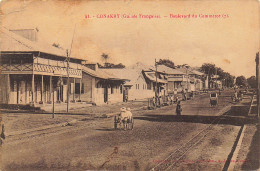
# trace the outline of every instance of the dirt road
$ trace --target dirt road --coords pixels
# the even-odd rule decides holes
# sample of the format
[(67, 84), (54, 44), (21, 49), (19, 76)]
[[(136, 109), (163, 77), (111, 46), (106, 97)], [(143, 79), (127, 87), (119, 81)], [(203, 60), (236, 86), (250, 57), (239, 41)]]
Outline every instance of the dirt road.
[[(199, 132), (204, 129), (215, 120), (220, 111), (231, 103), (230, 92), (226, 92), (219, 97), (219, 106), (210, 108), (208, 95), (199, 96), (192, 100), (182, 103), (183, 107), (183, 111), (182, 116), (178, 117), (175, 114), (175, 106), (168, 106), (152, 111), (139, 111), (134, 113), (135, 125), (134, 130), (129, 131), (117, 130), (113, 130), (113, 118), (83, 120), (69, 126), (60, 127), (22, 135), (7, 138), (2, 147), (2, 159), (3, 167), (7, 170), (74, 170), (101, 169), (120, 170), (124, 169), (131, 170), (149, 170), (165, 159), (174, 151), (187, 142)], [(182, 170), (186, 168), (196, 168), (200, 170), (213, 170), (223, 168), (226, 159), (230, 151), (240, 127), (229, 122), (214, 124), (209, 133), (203, 140), (186, 153), (185, 160), (179, 161), (177, 170)], [(208, 162), (211, 160), (220, 162)]]

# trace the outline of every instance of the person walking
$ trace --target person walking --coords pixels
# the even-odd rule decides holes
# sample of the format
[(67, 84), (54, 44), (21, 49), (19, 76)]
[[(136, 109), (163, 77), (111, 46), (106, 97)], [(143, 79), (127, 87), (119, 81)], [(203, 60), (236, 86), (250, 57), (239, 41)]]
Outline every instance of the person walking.
[(179, 101), (178, 100), (176, 108), (176, 112), (177, 116), (180, 116), (182, 111), (181, 102)]

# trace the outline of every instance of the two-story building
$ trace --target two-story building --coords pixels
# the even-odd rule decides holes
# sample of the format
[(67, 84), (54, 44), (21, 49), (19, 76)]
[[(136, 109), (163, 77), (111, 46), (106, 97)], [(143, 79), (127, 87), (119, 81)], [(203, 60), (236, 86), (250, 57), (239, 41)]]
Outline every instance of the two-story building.
[[(0, 103), (9, 104), (21, 104), (50, 103), (54, 100), (56, 102), (66, 102), (67, 98), (67, 91), (69, 94), (70, 100), (75, 100), (80, 99), (82, 75), (82, 59), (72, 58), (67, 61), (66, 51), (56, 47), (47, 45), (42, 43), (37, 40), (37, 30), (32, 29), (22, 30), (14, 30), (10, 31), (2, 26), (0, 30), (1, 34), (1, 78)], [(69, 86), (69, 92), (67, 89)]]

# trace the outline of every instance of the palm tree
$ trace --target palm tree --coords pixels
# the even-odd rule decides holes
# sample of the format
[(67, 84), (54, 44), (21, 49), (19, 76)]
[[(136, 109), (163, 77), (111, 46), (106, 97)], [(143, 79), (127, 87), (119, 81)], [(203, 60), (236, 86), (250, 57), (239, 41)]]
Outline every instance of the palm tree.
[(105, 63), (107, 63), (107, 61), (109, 58), (108, 54), (104, 53), (103, 52), (101, 56), (104, 61), (105, 59)]

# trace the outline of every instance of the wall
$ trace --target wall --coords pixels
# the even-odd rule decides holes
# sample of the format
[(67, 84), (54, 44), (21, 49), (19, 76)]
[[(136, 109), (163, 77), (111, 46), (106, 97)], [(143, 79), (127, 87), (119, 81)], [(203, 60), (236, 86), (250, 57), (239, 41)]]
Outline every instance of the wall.
[(133, 81), (133, 86), (129, 89), (128, 96), (128, 100), (134, 100), (141, 99), (150, 98), (154, 96), (155, 96), (155, 92), (153, 90), (153, 85), (151, 85), (151, 90), (147, 89), (148, 86), (146, 82), (143, 77), (137, 77), (139, 78), (135, 81)]
[(84, 101), (88, 102), (92, 102), (92, 88), (93, 90), (92, 83), (93, 79), (92, 79), (93, 77), (83, 72), (82, 77), (82, 84), (85, 84), (81, 86), (84, 86), (84, 93), (81, 94), (81, 100)]

